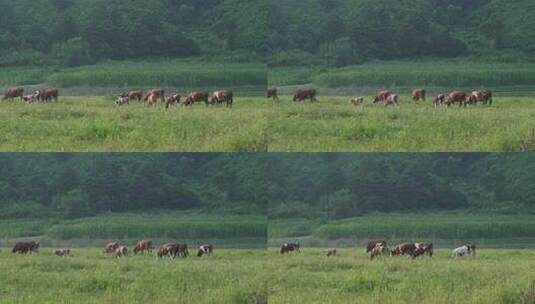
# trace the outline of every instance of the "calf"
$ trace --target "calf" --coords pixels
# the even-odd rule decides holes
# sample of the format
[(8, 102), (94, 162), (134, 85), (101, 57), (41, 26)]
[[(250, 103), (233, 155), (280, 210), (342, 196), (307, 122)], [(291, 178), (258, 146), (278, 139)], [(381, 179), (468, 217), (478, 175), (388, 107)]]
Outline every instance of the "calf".
[(458, 257), (469, 256), (471, 255), (475, 256), (476, 250), (476, 248), (474, 244), (467, 244), (460, 247), (456, 248), (452, 251), (452, 257)]
[(272, 99), (277, 101), (279, 100), (278, 95), (277, 89), (275, 88), (269, 88), (267, 91), (267, 97), (268, 99), (272, 98)]
[(213, 251), (213, 245), (209, 244), (204, 244), (206, 245), (201, 245), (199, 248), (197, 256), (200, 257), (201, 257), (204, 255), (206, 255), (211, 256)]
[(355, 97), (351, 99), (350, 100), (350, 104), (356, 107), (360, 106), (364, 104), (364, 98), (362, 97)]
[(366, 250), (366, 254), (368, 254), (375, 248), (377, 244), (381, 244), (382, 245), (385, 247), (387, 246), (387, 244), (386, 240), (371, 240), (367, 243)]
[(40, 244), (37, 242), (33, 241), (30, 241), (26, 242), (17, 242), (14, 246), (12, 250), (12, 253), (26, 254), (36, 252), (36, 254), (39, 250)]
[(316, 97), (317, 95), (317, 91), (314, 89), (307, 89), (305, 90), (298, 90), (295, 94), (293, 98), (294, 103), (295, 102), (297, 101), (301, 102), (307, 99), (309, 99), (311, 102), (316, 101), (317, 101)]
[(118, 106), (129, 105), (129, 99), (130, 101), (129, 97), (124, 97), (120, 96), (116, 101), (116, 103)]
[(398, 105), (399, 103), (399, 99), (398, 95), (394, 94), (390, 94), (386, 99), (385, 106), (394, 105)]
[(417, 102), (421, 100), (423, 100), (425, 103), (426, 95), (426, 90), (422, 89), (416, 89), (412, 91), (412, 95), (413, 101)]
[(146, 252), (150, 252), (151, 254), (153, 249), (152, 242), (153, 241), (147, 240), (141, 240), (140, 242), (139, 240), (133, 250), (134, 254), (136, 255), (139, 253), (143, 254)]
[(300, 253), (300, 246), (299, 242), (295, 243), (285, 243), (281, 246), (280, 253), (281, 254), (286, 254), (295, 251), (299, 253)]
[(71, 256), (71, 250), (69, 249), (58, 249), (54, 251), (54, 254), (57, 256), (62, 257), (66, 257)]
[(27, 103), (32, 103), (38, 100), (39, 98), (39, 91), (37, 91), (33, 93), (32, 94), (23, 96), (23, 101)]

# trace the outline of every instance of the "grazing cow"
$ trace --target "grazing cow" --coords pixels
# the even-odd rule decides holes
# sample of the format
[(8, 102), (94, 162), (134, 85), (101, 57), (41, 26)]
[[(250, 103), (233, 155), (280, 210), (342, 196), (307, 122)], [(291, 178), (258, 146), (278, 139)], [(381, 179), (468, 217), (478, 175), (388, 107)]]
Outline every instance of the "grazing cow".
[(14, 246), (11, 253), (28, 254), (26, 253), (38, 252), (40, 244), (37, 242), (33, 241), (30, 241), (26, 242), (17, 242)]
[(49, 102), (53, 100), (56, 102), (58, 101), (59, 91), (58, 89), (54, 88), (42, 88), (39, 92), (38, 99), (43, 102)]
[(279, 100), (278, 95), (277, 89), (275, 88), (269, 88), (267, 91), (267, 97), (268, 99), (272, 98), (272, 99), (277, 101)]
[(2, 100), (6, 100), (9, 99), (11, 100), (18, 97), (22, 100), (24, 95), (24, 88), (20, 87), (7, 87), (5, 90), (4, 96)]
[(128, 248), (125, 246), (120, 246), (115, 250), (114, 255), (116, 258), (127, 257), (128, 253)]
[(57, 256), (62, 257), (66, 257), (71, 256), (71, 250), (69, 249), (58, 249), (54, 251), (54, 254)]
[(163, 104), (165, 101), (165, 91), (160, 89), (150, 89), (146, 94), (144, 98), (144, 102), (148, 102), (151, 97), (153, 102), (156, 103), (159, 98)]
[(377, 244), (381, 244), (382, 245), (385, 247), (387, 246), (387, 244), (386, 240), (371, 240), (367, 243), (366, 250), (366, 254), (368, 254), (375, 248)]
[(317, 101), (316, 97), (317, 95), (317, 91), (314, 89), (307, 89), (303, 90), (299, 89), (294, 95), (293, 100), (295, 102), (297, 101), (302, 102), (307, 99), (309, 99), (311, 102), (316, 101)]
[(364, 98), (362, 97), (355, 97), (351, 99), (350, 100), (350, 104), (356, 107), (360, 106), (364, 104)]
[(467, 244), (460, 247), (454, 249), (452, 253), (452, 257), (460, 257), (472, 255), (475, 256), (476, 252), (476, 248), (474, 244)]
[(385, 106), (394, 105), (398, 105), (399, 103), (399, 98), (397, 94), (390, 94), (386, 99)]
[(369, 256), (371, 260), (378, 256), (382, 256), (386, 251), (387, 253), (387, 248), (385, 244), (381, 243), (377, 243), (373, 249), (369, 252)]
[(197, 102), (205, 102), (206, 106), (210, 105), (209, 100), (209, 94), (206, 92), (192, 92), (187, 95), (187, 96), (183, 104), (186, 106), (192, 106)]
[(334, 256), (332, 257), (337, 256), (337, 250), (335, 249), (329, 249), (327, 250), (326, 250), (325, 254), (327, 257)]
[(422, 89), (416, 89), (412, 91), (412, 95), (413, 101), (417, 102), (421, 100), (423, 100), (425, 103), (426, 97), (426, 90)]
[(417, 257), (416, 252), (417, 254), (417, 247), (415, 243), (403, 243), (395, 246), (391, 251), (391, 256), (406, 255), (410, 255), (413, 259)]
[(124, 97), (120, 96), (116, 101), (116, 103), (118, 106), (129, 105), (129, 101), (130, 101), (129, 97)]
[(185, 244), (178, 244), (178, 255), (183, 257), (187, 257), (189, 254), (188, 248), (187, 244), (183, 243)]
[(483, 90), (479, 91), (473, 91), (470, 96), (469, 99), (473, 104), (480, 102), (486, 105), (487, 104), (493, 105), (492, 104), (493, 100), (492, 99), (492, 92), (490, 91)]
[(146, 251), (152, 253), (153, 248), (152, 243), (152, 241), (148, 240), (139, 240), (133, 250), (133, 251), (136, 256), (138, 253), (144, 254)]
[(414, 257), (415, 257), (422, 255), (427, 255), (430, 257), (434, 256), (433, 255), (433, 244), (431, 243), (415, 243), (415, 245), (416, 249), (414, 253)]
[(35, 91), (35, 92), (29, 95), (27, 95), (23, 96), (23, 101), (27, 103), (32, 103), (38, 100), (39, 96), (39, 91)]
[(115, 252), (119, 246), (118, 242), (113, 242), (106, 244), (103, 251), (106, 254), (110, 254)]
[(446, 100), (446, 96), (443, 94), (438, 94), (433, 100), (433, 104), (435, 108), (439, 108), (437, 107), (444, 105)]
[(175, 106), (180, 103), (181, 95), (179, 94), (174, 94), (172, 95), (166, 99), (166, 109), (168, 109), (172, 106)]
[(164, 257), (175, 258), (178, 254), (179, 248), (179, 244), (173, 243), (166, 243), (168, 244), (161, 245), (157, 253), (157, 256), (160, 258)]
[(300, 246), (299, 242), (295, 243), (284, 243), (281, 247), (280, 252), (281, 254), (285, 254), (294, 251), (300, 253)]
[(459, 91), (455, 91), (451, 93), (450, 93), (447, 98), (446, 100), (446, 104), (448, 107), (455, 104), (455, 103), (459, 103), (459, 106), (466, 105), (468, 95), (464, 92)]
[(226, 103), (227, 108), (228, 107), (232, 107), (233, 103), (233, 92), (229, 91), (217, 91), (213, 93), (211, 100), (212, 105), (218, 105), (224, 103)]
[(121, 94), (120, 97), (126, 97), (130, 100), (136, 100), (140, 103), (143, 99), (143, 92), (141, 91), (129, 91)]
[(379, 91), (374, 98), (374, 103), (382, 102), (386, 102), (387, 99), (392, 93), (388, 91), (384, 90), (380, 91)]
[(211, 256), (213, 252), (213, 245), (209, 244), (204, 244), (206, 245), (201, 245), (199, 248), (197, 256), (200, 257), (201, 257), (204, 255), (206, 255)]

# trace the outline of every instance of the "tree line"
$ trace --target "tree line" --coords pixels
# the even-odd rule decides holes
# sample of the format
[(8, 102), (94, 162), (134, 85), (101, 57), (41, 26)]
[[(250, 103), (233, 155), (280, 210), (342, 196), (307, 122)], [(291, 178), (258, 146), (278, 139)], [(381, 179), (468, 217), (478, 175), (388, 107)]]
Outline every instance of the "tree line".
[(370, 60), (412, 59), (425, 57), (444, 58), (461, 56), (496, 61), (508, 61), (529, 60), (535, 53), (535, 35), (531, 29), (535, 26), (535, 21), (530, 16), (535, 10), (535, 2), (528, 0), (509, 1), (505, 0), (475, 0), (471, 1), (443, 0), (313, 0), (294, 1), (274, 0), (269, 2), (268, 36), (270, 51), (269, 63), (273, 66), (282, 66), (294, 64), (324, 64), (334, 66), (342, 66), (358, 64)]

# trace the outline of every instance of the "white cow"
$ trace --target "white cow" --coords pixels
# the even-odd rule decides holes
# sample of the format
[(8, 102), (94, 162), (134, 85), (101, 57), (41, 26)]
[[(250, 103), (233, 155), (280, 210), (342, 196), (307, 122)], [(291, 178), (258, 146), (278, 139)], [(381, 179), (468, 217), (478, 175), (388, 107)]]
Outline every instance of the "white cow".
[(465, 245), (454, 249), (452, 253), (452, 257), (460, 257), (472, 255), (475, 255), (475, 245)]

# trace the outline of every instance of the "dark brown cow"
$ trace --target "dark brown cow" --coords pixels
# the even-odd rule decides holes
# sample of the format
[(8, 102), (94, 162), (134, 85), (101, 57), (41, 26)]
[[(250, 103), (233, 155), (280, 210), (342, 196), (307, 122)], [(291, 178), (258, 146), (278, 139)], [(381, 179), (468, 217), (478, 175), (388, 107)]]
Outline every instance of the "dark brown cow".
[(387, 99), (392, 93), (388, 91), (384, 90), (380, 91), (379, 91), (374, 98), (374, 103), (382, 102), (386, 102)]
[(55, 88), (42, 88), (39, 92), (38, 99), (43, 102), (49, 102), (53, 100), (56, 102), (58, 101), (59, 94), (59, 90)]
[(187, 244), (183, 243), (185, 244), (177, 244), (179, 245), (178, 250), (178, 255), (183, 257), (187, 257), (189, 254), (188, 248)]
[(199, 257), (203, 257), (201, 256), (206, 255), (211, 256), (213, 252), (213, 245), (211, 244), (200, 245), (199, 247), (197, 255)]
[(426, 90), (424, 89), (416, 89), (412, 91), (412, 95), (413, 101), (417, 102), (418, 101), (423, 100), (425, 103), (426, 97)]
[(24, 95), (24, 88), (20, 87), (7, 87), (5, 90), (4, 96), (2, 100), (6, 100), (9, 99), (11, 100), (18, 97), (22, 100)]
[(366, 250), (366, 254), (369, 254), (377, 244), (382, 244), (385, 248), (387, 245), (387, 241), (385, 240), (371, 240), (367, 243)]
[(152, 242), (153, 241), (147, 240), (139, 240), (133, 250), (134, 254), (138, 255), (136, 254), (140, 253), (143, 254), (146, 252), (150, 252), (151, 254), (153, 249)]
[(362, 97), (355, 97), (351, 99), (350, 100), (350, 104), (356, 107), (360, 106), (364, 104), (364, 98)]
[(205, 102), (205, 103), (208, 107), (209, 103), (209, 94), (206, 92), (192, 92), (188, 94), (183, 104), (186, 106), (192, 106), (197, 102)]
[(143, 100), (145, 101), (143, 102), (149, 102), (150, 104), (150, 100), (148, 99), (152, 99), (152, 102), (156, 102), (159, 98), (163, 104), (165, 101), (165, 91), (160, 89), (150, 89), (146, 94)]
[(445, 104), (446, 98), (447, 97), (443, 94), (438, 94), (433, 100), (433, 104), (435, 108), (436, 108)]
[(330, 249), (326, 250), (325, 254), (327, 257), (336, 256), (337, 256), (337, 250), (335, 249)]
[(38, 252), (40, 244), (38, 242), (32, 241), (29, 241), (25, 242), (17, 242), (14, 246), (11, 253), (28, 254), (26, 253)]
[(120, 97), (128, 97), (129, 100), (136, 100), (139, 102), (141, 102), (143, 99), (143, 92), (141, 91), (129, 91), (121, 94)]
[(272, 99), (277, 101), (279, 100), (278, 96), (278, 92), (276, 88), (269, 88), (267, 91), (267, 97), (268, 99), (272, 98)]
[(300, 89), (294, 94), (293, 101), (296, 102), (298, 101), (301, 102), (307, 99), (308, 99), (312, 102), (317, 100), (316, 98), (317, 94), (317, 90), (313, 89), (303, 89), (305, 90)]
[(228, 107), (232, 107), (233, 103), (233, 93), (234, 92), (222, 90), (224, 91), (217, 91), (213, 93), (211, 100), (212, 105), (218, 105), (224, 103), (226, 103), (227, 108)]
[(112, 242), (107, 244), (106, 244), (104, 248), (103, 252), (107, 254), (110, 254), (115, 252), (119, 246), (118, 242)]
[(280, 254), (284, 254), (289, 253), (293, 251), (300, 253), (300, 246), (299, 242), (295, 243), (285, 243), (281, 246), (280, 253)]
[(166, 109), (169, 109), (171, 106), (175, 106), (180, 103), (180, 100), (182, 96), (179, 94), (174, 94), (172, 95), (166, 99)]
[(65, 249), (58, 249), (54, 251), (54, 254), (61, 257), (66, 257), (71, 256), (71, 250), (69, 249), (63, 248)]
[(417, 257), (415, 255), (417, 247), (415, 243), (403, 243), (395, 246), (391, 251), (391, 256), (406, 255), (410, 255), (413, 259)]
[(454, 103), (459, 103), (459, 106), (465, 105), (467, 101), (467, 94), (464, 92), (459, 91), (455, 91), (451, 93), (450, 93), (447, 98), (446, 101), (446, 105), (449, 106), (456, 104)]

